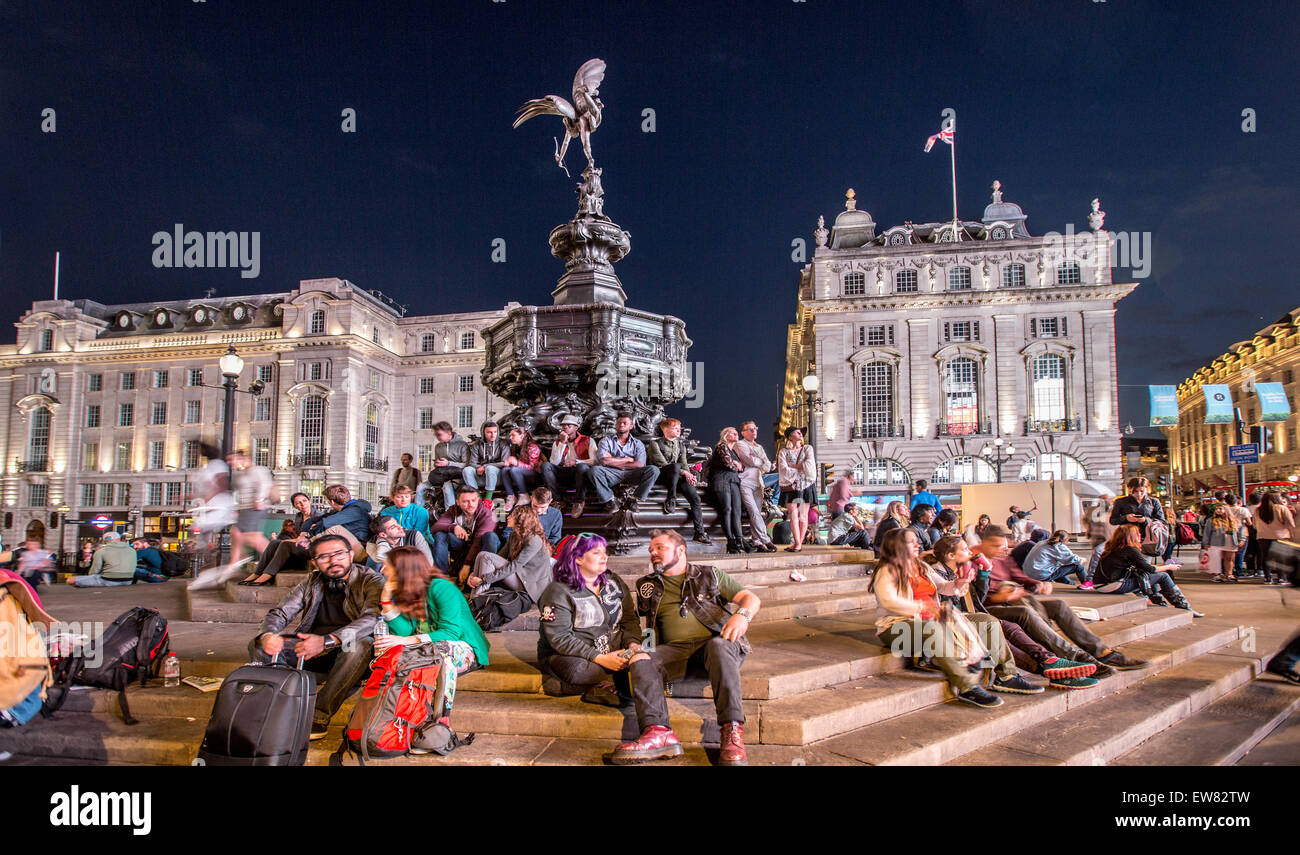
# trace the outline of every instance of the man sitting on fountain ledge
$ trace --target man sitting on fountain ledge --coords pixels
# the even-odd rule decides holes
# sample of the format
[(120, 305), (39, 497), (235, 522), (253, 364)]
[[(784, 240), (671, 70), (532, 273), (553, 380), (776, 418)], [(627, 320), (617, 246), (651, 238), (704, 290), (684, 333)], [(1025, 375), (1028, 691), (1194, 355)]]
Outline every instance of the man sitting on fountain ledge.
[(635, 741), (619, 745), (608, 759), (614, 764), (621, 765), (681, 755), (682, 748), (670, 724), (669, 710), (664, 695), (665, 681), (681, 680), (693, 662), (700, 660), (707, 669), (721, 731), (718, 766), (746, 765), (740, 669), (745, 655), (751, 648), (745, 634), (761, 606), (759, 597), (714, 566), (687, 564), (685, 540), (674, 530), (654, 529), (649, 546), (653, 572), (637, 581), (638, 610), (653, 633), (654, 647), (630, 658), (629, 674), (641, 736)]
[(616, 435), (603, 437), (598, 444), (598, 465), (590, 469), (588, 476), (589, 486), (595, 490), (606, 512), (613, 513), (618, 507), (612, 491), (613, 486), (622, 483), (633, 483), (637, 484), (636, 499), (645, 500), (659, 475), (658, 467), (646, 464), (646, 450), (643, 443), (631, 435), (633, 420), (629, 415), (618, 416), (615, 426)]
[(576, 492), (576, 499), (570, 509), (572, 518), (582, 517), (590, 468), (597, 462), (596, 445), (590, 437), (580, 433), (581, 419), (573, 414), (562, 417), (561, 432), (553, 444), (549, 460), (542, 463), (541, 474), (545, 485), (550, 491), (555, 502), (559, 503), (562, 496), (559, 483), (562, 475), (567, 484), (572, 484)]
[(679, 490), (686, 498), (689, 505), (694, 531), (693, 541), (706, 545), (712, 542), (703, 525), (701, 501), (697, 489), (696, 476), (688, 467), (685, 444), (680, 438), (682, 429), (680, 420), (673, 418), (665, 418), (658, 424), (663, 437), (652, 439), (646, 446), (647, 460), (659, 469), (658, 480), (666, 482), (667, 494), (663, 508), (665, 514), (674, 514), (677, 509), (676, 497)]

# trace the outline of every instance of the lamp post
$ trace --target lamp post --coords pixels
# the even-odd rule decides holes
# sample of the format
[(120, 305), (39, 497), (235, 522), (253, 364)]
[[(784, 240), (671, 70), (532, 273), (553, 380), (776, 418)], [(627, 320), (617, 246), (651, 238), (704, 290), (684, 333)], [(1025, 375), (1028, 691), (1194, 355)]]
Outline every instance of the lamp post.
[(986, 443), (980, 455), (996, 467), (996, 483), (1002, 483), (1002, 466), (1015, 455), (1015, 445), (1007, 445), (1004, 452), (1004, 438), (998, 437), (993, 440), (992, 445)]
[(221, 356), (219, 360), (219, 366), (224, 380), (223, 387), (225, 391), (225, 411), (224, 415), (222, 449), (223, 456), (228, 456), (233, 451), (234, 431), (235, 395), (238, 377), (242, 373), (244, 362), (238, 355), (233, 345), (230, 345), (227, 353)]
[[(816, 477), (819, 495), (825, 492), (826, 488), (825, 479), (825, 472), (817, 449), (815, 417), (816, 413), (822, 411), (825, 405), (834, 403), (834, 401), (825, 401), (817, 396), (820, 383), (819, 378), (816, 373), (815, 365), (810, 365), (808, 374), (802, 378), (802, 387), (805, 393), (805, 399), (802, 405), (807, 414), (808, 424), (808, 433), (807, 440), (813, 450), (818, 472)], [(795, 410), (799, 409), (799, 405), (795, 405)]]

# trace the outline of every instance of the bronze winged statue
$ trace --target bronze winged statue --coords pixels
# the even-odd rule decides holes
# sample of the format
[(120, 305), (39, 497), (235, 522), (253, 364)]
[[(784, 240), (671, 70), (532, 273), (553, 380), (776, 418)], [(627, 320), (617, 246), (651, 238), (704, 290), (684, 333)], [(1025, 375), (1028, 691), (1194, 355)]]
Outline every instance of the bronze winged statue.
[(590, 135), (599, 125), (602, 117), (603, 105), (597, 96), (600, 85), (605, 75), (606, 63), (600, 59), (590, 59), (581, 66), (574, 78), (572, 103), (557, 95), (550, 95), (528, 101), (520, 108), (512, 127), (518, 128), (522, 123), (535, 116), (556, 115), (562, 117), (566, 131), (562, 145), (557, 139), (555, 155), (556, 163), (569, 175), (569, 171), (564, 160), (570, 140), (575, 137), (579, 138), (588, 162), (588, 168), (596, 171), (590, 143)]

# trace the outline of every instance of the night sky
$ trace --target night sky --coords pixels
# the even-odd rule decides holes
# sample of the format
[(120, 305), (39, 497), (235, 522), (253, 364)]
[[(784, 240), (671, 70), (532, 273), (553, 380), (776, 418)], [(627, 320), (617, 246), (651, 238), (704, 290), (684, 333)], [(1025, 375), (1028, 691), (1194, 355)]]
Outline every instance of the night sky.
[[(547, 117), (510, 129), (522, 102), (551, 93), (570, 98), (574, 71), (589, 57), (607, 60), (604, 122), (592, 140), (606, 189), (605, 212), (631, 233), (632, 251), (617, 267), (632, 306), (682, 317), (704, 371), (703, 409), (672, 408), (707, 440), (724, 424), (775, 421), (798, 279), (790, 242), (837, 215), (849, 186), (880, 227), (952, 216), (947, 150), (921, 153), (945, 106), (956, 110), (959, 210), (978, 220), (994, 178), (1027, 213), (1031, 234), (1084, 228), (1091, 198), (1100, 196), (1108, 229), (1152, 233), (1151, 272), (1118, 310), (1121, 422), (1147, 423), (1146, 383), (1172, 383), (1300, 303), (1292, 262), (1300, 197), (1300, 135), (1295, 114), (1297, 3), (1068, 1), (884, 3), (771, 0), (736, 2), (254, 2), (170, 0), (65, 3), (0, 1), (0, 317), (16, 321), (32, 300), (51, 296), (55, 250), (62, 252), (61, 296), (113, 303), (290, 290), (300, 279), (337, 276), (383, 291), (419, 314), (495, 308), (509, 300), (545, 305), (563, 266), (550, 255), (546, 234), (573, 214), (582, 150), (574, 143), (568, 180), (550, 157), (560, 120)], [(150, 236), (177, 223), (199, 231), (260, 231), (261, 275), (247, 280), (236, 270), (154, 269)], [(357, 133), (342, 134), (340, 112), (357, 110)], [(41, 112), (56, 110), (57, 132), (41, 133)], [(507, 263), (490, 260), (495, 238), (506, 239)], [(1242, 133), (1244, 108), (1256, 110), (1257, 133)], [(656, 133), (641, 131), (646, 107), (656, 110)]]

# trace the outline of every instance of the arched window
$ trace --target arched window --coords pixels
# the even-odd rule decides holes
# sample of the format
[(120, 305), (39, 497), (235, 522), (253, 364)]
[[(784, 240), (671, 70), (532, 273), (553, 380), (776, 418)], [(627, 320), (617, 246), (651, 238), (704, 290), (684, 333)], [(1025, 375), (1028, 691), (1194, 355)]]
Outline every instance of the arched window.
[(853, 483), (871, 486), (905, 486), (911, 482), (910, 474), (904, 465), (897, 460), (889, 458), (874, 458), (860, 462), (853, 467)]
[(421, 353), (434, 353), (436, 346), (436, 335), (432, 333), (426, 333), (420, 336), (420, 344), (419, 349)]
[(948, 435), (965, 435), (977, 433), (979, 424), (978, 366), (974, 360), (966, 357), (959, 357), (946, 362), (943, 374), (943, 387), (945, 406), (945, 419), (943, 424)]
[(1079, 284), (1081, 281), (1081, 274), (1080, 265), (1076, 262), (1068, 261), (1062, 263), (1057, 270), (1057, 282), (1062, 285), (1067, 284)]
[(1019, 480), (1076, 479), (1087, 479), (1086, 468), (1078, 459), (1065, 453), (1056, 452), (1042, 454), (1030, 460), (1020, 469)]
[(1002, 288), (1011, 288), (1024, 287), (1026, 282), (1025, 273), (1025, 264), (1013, 263), (1007, 265), (1002, 268)]
[(1067, 416), (1066, 374), (1067, 368), (1065, 356), (1049, 353), (1034, 357), (1031, 361), (1031, 430), (1064, 430)]
[(324, 334), (325, 330), (325, 310), (313, 310), (309, 316), (309, 326), (308, 333), (312, 335)]
[(939, 466), (934, 473), (933, 482), (938, 483), (991, 483), (996, 481), (996, 472), (993, 466), (982, 458), (971, 456), (964, 456), (950, 459)]
[(971, 271), (969, 267), (961, 266), (948, 268), (948, 290), (968, 290), (972, 289)]
[(895, 276), (895, 288), (897, 293), (913, 293), (918, 291), (918, 278), (916, 269), (900, 269)]
[(859, 389), (859, 412), (858, 435), (864, 438), (888, 437), (893, 435), (894, 390), (894, 366), (885, 362), (872, 362), (861, 366)]
[(364, 430), (363, 453), (363, 468), (370, 469), (375, 469), (379, 461), (380, 437), (380, 407), (374, 403), (369, 403), (366, 408)]
[(43, 406), (32, 411), (31, 418), (31, 428), (28, 453), (28, 468), (32, 471), (46, 471), (48, 467), (48, 461), (51, 420), (51, 411)]
[(309, 396), (301, 400), (298, 439), (299, 454), (303, 457), (305, 465), (323, 465), (325, 451), (324, 436), (324, 422), (325, 400), (322, 396)]
[(865, 274), (859, 271), (846, 273), (843, 278), (843, 294), (846, 296), (861, 296), (865, 294)]

